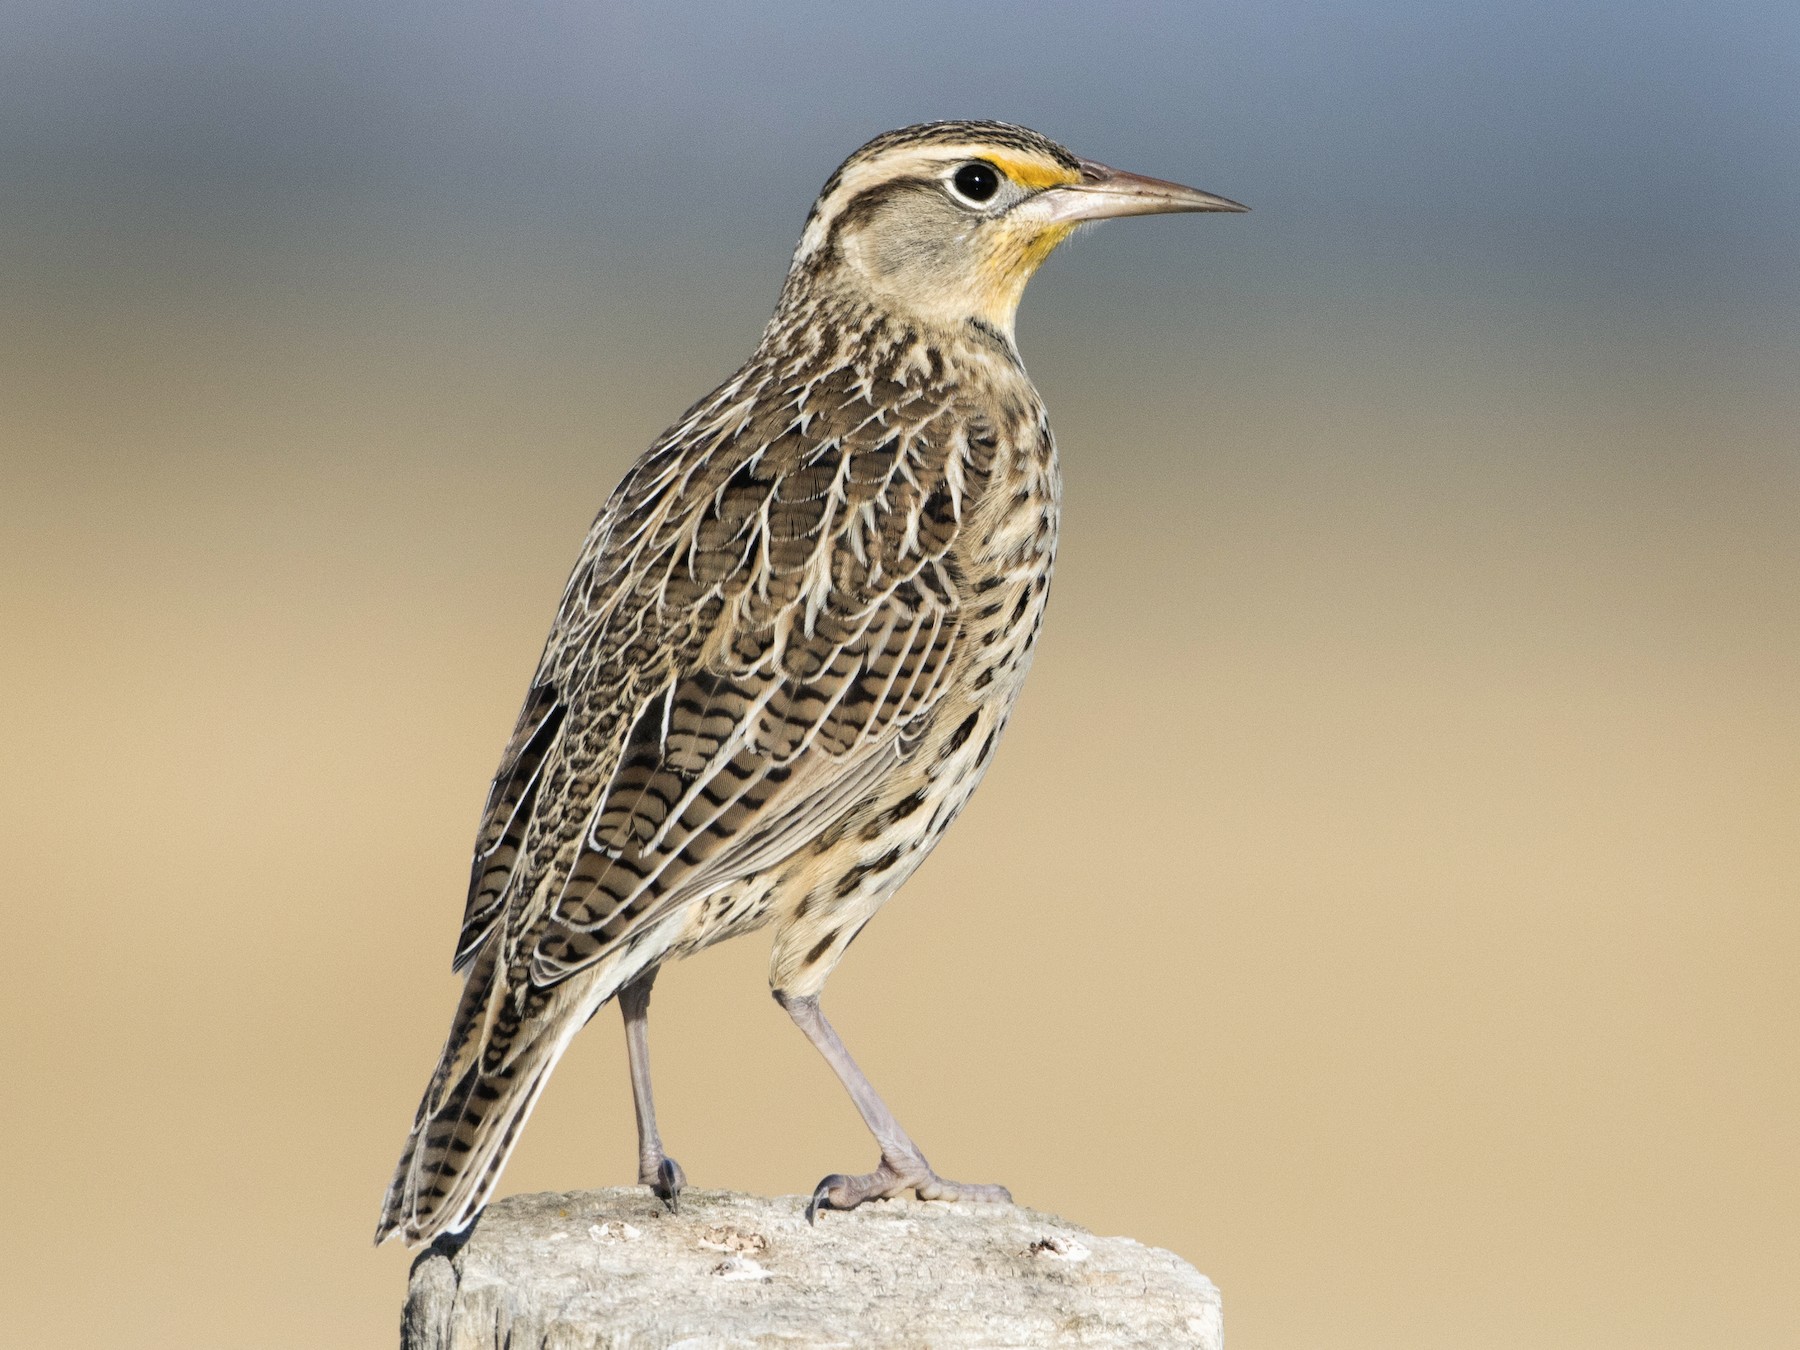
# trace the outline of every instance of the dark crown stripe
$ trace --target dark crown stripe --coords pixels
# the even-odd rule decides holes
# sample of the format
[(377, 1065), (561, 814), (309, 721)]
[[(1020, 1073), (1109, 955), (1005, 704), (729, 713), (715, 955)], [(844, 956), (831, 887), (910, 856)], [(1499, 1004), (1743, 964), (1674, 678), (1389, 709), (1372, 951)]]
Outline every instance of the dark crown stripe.
[(1080, 161), (1067, 149), (1039, 133), (1018, 125), (994, 121), (952, 120), (917, 124), (885, 133), (872, 139), (849, 156), (827, 180), (820, 192), (809, 219), (815, 217), (820, 207), (840, 187), (846, 174), (853, 168), (894, 149), (982, 142), (1001, 148), (1044, 155), (1072, 171), (1079, 170)]

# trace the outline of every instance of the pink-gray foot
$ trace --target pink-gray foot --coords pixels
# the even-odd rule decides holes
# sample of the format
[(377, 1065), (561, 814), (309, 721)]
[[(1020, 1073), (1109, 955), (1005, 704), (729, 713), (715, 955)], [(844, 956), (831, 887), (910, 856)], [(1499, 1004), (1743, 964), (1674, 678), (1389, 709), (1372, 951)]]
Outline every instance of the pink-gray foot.
[(647, 1186), (667, 1207), (673, 1213), (678, 1211), (678, 1196), (687, 1183), (684, 1171), (676, 1161), (664, 1155), (653, 1164), (646, 1162), (640, 1164), (640, 1183)]
[(871, 1199), (897, 1196), (910, 1190), (923, 1200), (1011, 1203), (1011, 1194), (1004, 1186), (955, 1182), (938, 1176), (862, 1073), (819, 1008), (817, 995), (791, 997), (775, 990), (776, 999), (835, 1071), (882, 1150), (882, 1162), (874, 1172), (858, 1176), (831, 1174), (817, 1185), (805, 1210), (809, 1223), (816, 1223), (818, 1212), (828, 1209), (849, 1210)]
[(855, 1176), (832, 1174), (821, 1180), (813, 1192), (805, 1211), (809, 1224), (816, 1223), (818, 1214), (825, 1210), (850, 1210), (872, 1199), (891, 1198), (911, 1190), (921, 1200), (963, 1201), (1010, 1204), (1013, 1198), (1005, 1186), (957, 1182), (938, 1176), (921, 1156), (896, 1162), (884, 1156), (881, 1165), (872, 1173)]

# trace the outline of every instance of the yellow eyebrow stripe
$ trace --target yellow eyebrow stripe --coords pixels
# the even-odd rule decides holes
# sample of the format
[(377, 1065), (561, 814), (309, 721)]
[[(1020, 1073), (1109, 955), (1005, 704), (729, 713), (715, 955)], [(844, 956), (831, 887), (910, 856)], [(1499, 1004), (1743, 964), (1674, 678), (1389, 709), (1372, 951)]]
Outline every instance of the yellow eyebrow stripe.
[(1036, 190), (1079, 181), (1080, 176), (1078, 172), (1036, 159), (1017, 158), (1003, 154), (988, 153), (984, 156), (1020, 185)]

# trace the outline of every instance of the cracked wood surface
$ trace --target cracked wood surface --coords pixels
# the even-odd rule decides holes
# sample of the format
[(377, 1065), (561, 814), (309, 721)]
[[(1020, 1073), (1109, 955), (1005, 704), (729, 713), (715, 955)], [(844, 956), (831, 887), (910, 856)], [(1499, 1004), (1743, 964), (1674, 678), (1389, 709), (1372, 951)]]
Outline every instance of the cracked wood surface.
[(1053, 1216), (1018, 1207), (895, 1200), (822, 1216), (816, 1228), (806, 1226), (803, 1197), (760, 1198), (724, 1191), (684, 1191), (679, 1214), (670, 1215), (645, 1189), (631, 1188), (512, 1197), (489, 1206), (463, 1247), (429, 1249), (415, 1262), (403, 1321), (402, 1350), (709, 1350), (713, 1347), (971, 1347), (1086, 1346), (1223, 1348), (1220, 1297), (1213, 1284), (1174, 1254), (1119, 1237), (1099, 1237)]

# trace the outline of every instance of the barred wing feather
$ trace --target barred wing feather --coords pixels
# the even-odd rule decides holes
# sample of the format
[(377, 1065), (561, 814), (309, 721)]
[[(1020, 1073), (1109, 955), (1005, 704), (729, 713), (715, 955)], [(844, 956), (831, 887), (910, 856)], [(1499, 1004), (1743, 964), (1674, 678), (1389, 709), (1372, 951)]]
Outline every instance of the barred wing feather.
[(970, 439), (941, 398), (901, 397), (845, 369), (797, 382), (787, 397), (745, 402), (731, 383), (669, 433), (628, 475), (591, 532), (484, 811), (456, 962), (465, 965), (499, 924), (541, 988), (588, 967), (676, 906), (724, 887), (786, 856), (867, 797), (911, 742), (904, 736), (942, 697), (962, 632), (960, 587), (951, 552), (965, 497), (992, 468), (992, 441)]

